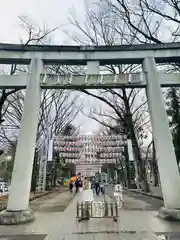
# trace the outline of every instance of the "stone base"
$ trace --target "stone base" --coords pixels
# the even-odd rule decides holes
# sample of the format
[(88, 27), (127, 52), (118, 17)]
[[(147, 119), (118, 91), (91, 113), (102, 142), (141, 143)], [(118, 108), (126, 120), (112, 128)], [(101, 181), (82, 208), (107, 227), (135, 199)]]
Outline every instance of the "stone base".
[(34, 221), (35, 217), (34, 216), (33, 210), (29, 209), (28, 210), (20, 211), (11, 211), (5, 210), (1, 212), (0, 213), (0, 225), (16, 225), (23, 224)]
[(158, 213), (158, 217), (165, 220), (170, 221), (180, 221), (180, 209), (168, 209), (163, 207), (161, 208), (160, 209)]

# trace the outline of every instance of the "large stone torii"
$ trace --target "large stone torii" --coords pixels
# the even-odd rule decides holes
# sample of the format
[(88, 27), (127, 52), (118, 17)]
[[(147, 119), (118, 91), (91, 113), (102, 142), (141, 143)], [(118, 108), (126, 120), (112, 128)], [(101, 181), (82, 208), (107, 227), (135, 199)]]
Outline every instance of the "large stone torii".
[[(41, 88), (67, 88), (71, 89), (75, 88), (98, 88), (145, 87), (148, 101), (154, 138), (161, 183), (164, 201), (164, 208), (160, 209), (159, 213), (159, 217), (180, 219), (179, 215), (180, 203), (180, 178), (170, 131), (162, 94), (161, 87), (168, 86), (180, 86), (180, 77), (179, 73), (166, 74), (157, 72), (156, 63), (177, 62), (180, 60), (180, 43), (169, 43), (152, 45), (154, 44), (123, 46), (98, 46), (100, 47), (88, 46), (30, 46), (10, 44), (0, 44), (0, 64), (30, 64), (30, 70), (29, 74), (10, 76), (0, 76), (0, 84), (1, 88), (17, 88), (22, 89), (26, 88), (26, 94), (24, 103), (24, 107), (17, 147), (12, 178), (7, 207), (7, 209), (0, 214), (0, 224), (18, 224), (28, 222), (34, 220), (33, 212), (29, 208), (29, 202), (30, 188), (32, 172), (37, 129), (39, 108), (40, 104)], [(84, 76), (70, 76), (46, 75), (44, 72), (44, 65), (53, 65), (63, 64), (76, 65), (87, 65), (87, 74)], [(130, 75), (100, 75), (99, 66), (108, 64), (142, 64), (143, 72)]]

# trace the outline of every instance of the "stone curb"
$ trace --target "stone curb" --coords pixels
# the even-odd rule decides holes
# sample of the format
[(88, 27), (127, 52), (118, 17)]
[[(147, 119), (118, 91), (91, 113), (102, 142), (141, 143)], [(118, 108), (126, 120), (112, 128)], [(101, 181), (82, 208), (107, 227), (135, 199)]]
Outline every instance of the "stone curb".
[[(148, 196), (148, 197), (157, 199), (163, 201), (163, 197), (151, 194), (151, 193), (144, 192), (142, 191), (138, 191), (134, 189), (129, 189), (124, 187), (123, 190), (124, 191), (125, 191), (129, 192), (127, 191), (131, 192), (141, 195)], [(108, 192), (107, 191), (107, 195), (114, 200), (114, 196)]]
[[(41, 194), (34, 196), (31, 197), (29, 201), (32, 202), (30, 201), (34, 201), (34, 200), (42, 197), (50, 194), (54, 192), (55, 191), (47, 191), (49, 192), (45, 192)], [(0, 212), (6, 209), (6, 204), (0, 204)]]
[(167, 209), (163, 207), (161, 208), (160, 209), (158, 213), (158, 217), (165, 220), (170, 221), (180, 221), (180, 210), (178, 209)]
[(129, 189), (125, 188), (124, 190), (126, 191), (133, 192), (137, 194), (146, 196), (160, 200), (164, 201), (163, 200), (163, 197), (151, 194), (152, 193), (142, 192), (144, 191), (139, 191), (131, 189)]

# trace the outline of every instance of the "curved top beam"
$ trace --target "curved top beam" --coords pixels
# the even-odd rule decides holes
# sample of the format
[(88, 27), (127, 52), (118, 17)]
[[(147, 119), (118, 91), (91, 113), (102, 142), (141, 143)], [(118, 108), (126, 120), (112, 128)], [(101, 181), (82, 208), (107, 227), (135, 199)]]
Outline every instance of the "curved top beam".
[(91, 52), (95, 51), (99, 52), (104, 51), (138, 51), (142, 50), (146, 51), (151, 50), (167, 50), (180, 49), (180, 42), (176, 42), (174, 43), (151, 44), (146, 44), (126, 45), (109, 45), (111, 46), (103, 45), (98, 46), (86, 45), (32, 45), (12, 44), (0, 43), (0, 51), (8, 51), (27, 52), (74, 52), (78, 51), (83, 52)]
[(149, 57), (154, 57), (157, 63), (174, 62), (180, 62), (180, 42), (175, 43), (153, 44), (126, 45), (100, 46), (75, 46), (41, 45), (31, 45), (9, 44), (0, 43), (0, 63), (5, 64), (29, 64), (32, 58), (39, 58), (43, 60), (46, 65), (56, 64), (81, 65), (86, 65), (87, 61), (99, 61), (100, 65), (113, 64), (141, 64), (144, 58)]

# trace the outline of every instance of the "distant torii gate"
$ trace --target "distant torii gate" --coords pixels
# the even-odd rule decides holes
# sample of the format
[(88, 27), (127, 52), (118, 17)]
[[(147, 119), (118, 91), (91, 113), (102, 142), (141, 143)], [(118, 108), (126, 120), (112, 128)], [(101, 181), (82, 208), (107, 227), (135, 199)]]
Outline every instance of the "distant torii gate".
[[(169, 43), (167, 44), (156, 44), (117, 46), (36, 46), (32, 46), (9, 44), (0, 44), (0, 64), (21, 64), (30, 65), (30, 70), (29, 74), (10, 76), (0, 75), (0, 87), (12, 89), (16, 88), (21, 89), (26, 89), (26, 94), (24, 104), (24, 108), (19, 136), (18, 141), (14, 166), (8, 202), (7, 206), (7, 210), (1, 213), (0, 218), (1, 224), (17, 224), (33, 220), (33, 213), (29, 209), (29, 197), (37, 129), (39, 108), (40, 104), (41, 88), (56, 89), (73, 89), (82, 88), (86, 89), (111, 88), (119, 88), (123, 87), (130, 88), (134, 88), (145, 87), (148, 101), (157, 157), (165, 208), (160, 211), (160, 216), (174, 216), (179, 219), (180, 199), (180, 178), (170, 131), (162, 94), (161, 87), (172, 86), (180, 86), (180, 73), (172, 73), (166, 74), (161, 72), (157, 72), (156, 63), (180, 62), (180, 43)], [(66, 76), (52, 75), (46, 75), (44, 71), (44, 65), (61, 65), (87, 65), (87, 74), (74, 76), (70, 74)], [(101, 75), (99, 66), (112, 64), (142, 64), (143, 72), (141, 73), (113, 75)]]

